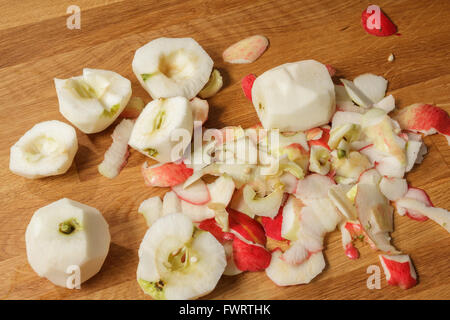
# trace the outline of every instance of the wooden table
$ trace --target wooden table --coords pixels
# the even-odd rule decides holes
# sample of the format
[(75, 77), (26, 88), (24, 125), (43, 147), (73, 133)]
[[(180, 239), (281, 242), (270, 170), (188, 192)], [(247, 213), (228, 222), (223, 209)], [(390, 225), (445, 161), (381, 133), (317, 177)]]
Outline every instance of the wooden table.
[[(97, 167), (110, 143), (113, 126), (98, 134), (86, 135), (78, 131), (79, 149), (73, 165), (65, 175), (38, 180), (29, 180), (12, 174), (8, 169), (10, 146), (35, 123), (52, 119), (66, 121), (59, 112), (53, 77), (64, 78), (80, 74), (85, 66), (116, 71), (132, 81), (133, 93), (148, 102), (150, 98), (140, 85), (132, 72), (131, 63), (135, 50), (152, 39), (159, 37), (194, 37), (211, 56), (224, 77), (225, 87), (210, 101), (211, 109), (207, 127), (219, 128), (228, 125), (250, 126), (258, 122), (254, 109), (241, 92), (240, 79), (248, 73), (260, 74), (268, 69), (283, 63), (312, 58), (335, 66), (339, 76), (351, 79), (360, 73), (373, 72), (389, 79), (389, 92), (394, 95), (400, 107), (417, 102), (435, 103), (450, 112), (450, 15), (450, 2), (437, 0), (421, 1), (377, 1), (399, 27), (400, 36), (379, 38), (366, 34), (360, 24), (360, 14), (370, 1), (198, 1), (126, 1), (118, 0), (38, 1), (25, 0), (14, 2), (2, 0), (0, 4), (0, 105), (1, 109), (0, 170), (0, 299), (146, 299), (136, 281), (137, 249), (146, 229), (144, 219), (136, 213), (139, 203), (149, 197), (162, 194), (167, 190), (145, 187), (139, 169), (145, 158), (133, 150), (128, 164), (117, 178), (109, 180), (98, 174)], [(379, 265), (378, 255), (366, 246), (361, 248), (361, 258), (355, 262), (347, 259), (341, 247), (339, 231), (327, 235), (325, 253), (327, 264), (325, 271), (308, 285), (282, 288), (273, 284), (263, 272), (247, 273), (234, 277), (223, 277), (209, 299), (450, 299), (450, 238), (445, 230), (431, 221), (421, 223), (395, 215), (394, 245), (412, 256), (420, 280), (416, 287), (406, 291), (387, 285), (383, 277), (381, 290), (370, 290), (366, 287), (367, 267), (373, 264)], [(83, 285), (81, 291), (56, 287), (33, 272), (26, 260), (24, 233), (30, 218), (35, 210), (62, 197), (67, 197), (98, 208), (109, 223), (112, 236), (110, 252), (100, 273)], [(430, 151), (422, 164), (406, 176), (410, 183), (427, 191), (436, 206), (450, 209), (450, 150), (444, 137), (436, 135), (424, 139)], [(223, 62), (221, 54), (227, 46), (244, 37), (261, 33), (270, 39), (270, 48), (254, 64), (232, 65)], [(81, 30), (69, 30), (66, 26), (66, 9), (71, 3), (81, 6)], [(386, 59), (393, 52), (396, 61), (390, 63)]]

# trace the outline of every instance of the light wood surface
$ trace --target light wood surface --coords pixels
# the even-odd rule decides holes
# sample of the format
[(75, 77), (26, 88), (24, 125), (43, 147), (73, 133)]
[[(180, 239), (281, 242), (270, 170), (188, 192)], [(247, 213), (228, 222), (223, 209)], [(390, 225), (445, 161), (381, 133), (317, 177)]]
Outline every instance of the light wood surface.
[[(59, 112), (53, 77), (64, 78), (80, 74), (84, 67), (107, 69), (118, 72), (132, 81), (133, 93), (148, 102), (150, 98), (140, 86), (130, 67), (135, 50), (152, 39), (159, 37), (193, 37), (204, 47), (224, 76), (225, 87), (210, 100), (211, 110), (206, 127), (219, 128), (226, 125), (252, 126), (258, 120), (252, 106), (241, 92), (240, 79), (248, 73), (258, 74), (279, 64), (311, 58), (333, 65), (338, 71), (338, 76), (352, 78), (361, 73), (373, 72), (389, 79), (388, 91), (395, 96), (400, 107), (417, 102), (435, 103), (450, 112), (450, 15), (450, 2), (437, 0), (421, 1), (377, 1), (399, 27), (400, 36), (379, 38), (366, 34), (360, 25), (360, 14), (370, 1), (201, 1), (197, 0), (183, 1), (11, 1), (1, 0), (0, 5), (0, 106), (1, 110), (0, 167), (0, 299), (147, 299), (136, 282), (137, 250), (146, 229), (144, 219), (136, 213), (139, 203), (149, 197), (163, 194), (166, 190), (145, 187), (139, 169), (145, 157), (132, 150), (128, 165), (116, 179), (108, 180), (96, 171), (111, 140), (112, 126), (101, 133), (88, 136), (78, 131), (79, 149), (73, 165), (65, 175), (38, 180), (30, 180), (14, 175), (8, 170), (10, 146), (27, 130), (40, 121), (55, 119), (67, 122)], [(355, 262), (347, 259), (341, 247), (340, 234), (336, 231), (327, 236), (325, 253), (327, 264), (325, 271), (308, 285), (281, 288), (272, 283), (263, 272), (242, 274), (235, 277), (223, 277), (214, 291), (205, 298), (214, 299), (450, 299), (450, 238), (444, 229), (430, 221), (421, 223), (395, 215), (394, 245), (412, 257), (419, 277), (419, 285), (407, 291), (387, 286), (383, 275), (382, 290), (370, 290), (366, 288), (367, 266), (378, 263), (378, 255), (366, 246), (361, 247), (361, 258)], [(110, 252), (100, 273), (82, 285), (82, 290), (71, 290), (53, 286), (50, 282), (37, 276), (27, 263), (24, 236), (26, 226), (35, 210), (62, 197), (67, 197), (98, 208), (109, 223), (112, 236)], [(436, 206), (450, 209), (450, 150), (444, 137), (436, 135), (424, 139), (430, 151), (422, 164), (407, 175), (408, 182), (427, 191)], [(223, 62), (221, 54), (226, 47), (238, 40), (253, 34), (263, 34), (270, 39), (270, 47), (258, 61), (246, 65), (231, 65)], [(81, 6), (81, 30), (66, 29), (66, 9), (71, 3)], [(386, 60), (391, 52), (396, 56), (391, 64)]]

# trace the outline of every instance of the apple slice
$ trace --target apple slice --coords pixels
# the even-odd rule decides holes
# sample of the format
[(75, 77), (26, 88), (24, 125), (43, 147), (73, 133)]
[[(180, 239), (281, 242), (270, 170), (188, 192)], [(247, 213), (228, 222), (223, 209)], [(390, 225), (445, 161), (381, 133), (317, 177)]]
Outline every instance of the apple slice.
[(266, 238), (264, 229), (261, 224), (257, 221), (251, 218), (247, 215), (229, 208), (226, 209), (229, 214), (229, 224), (230, 230), (236, 232), (245, 239), (254, 243), (259, 244), (264, 246), (266, 243)]
[(294, 191), (296, 191), (299, 179), (298, 179), (292, 174), (288, 172), (284, 172), (280, 177), (280, 181), (284, 186), (284, 190), (285, 192), (291, 194), (296, 192)]
[(182, 162), (173, 162), (162, 164), (158, 164), (149, 167), (146, 161), (142, 167), (141, 171), (146, 185), (154, 187), (171, 187), (182, 183), (188, 179), (193, 173), (193, 169), (189, 168)]
[(237, 237), (232, 241), (233, 251), (233, 255), (235, 264), (238, 269), (242, 271), (258, 271), (265, 270), (269, 266), (271, 259), (271, 253), (262, 246), (257, 244), (253, 244), (238, 237)]
[(354, 102), (358, 105), (365, 108), (369, 108), (372, 106), (373, 102), (351, 81), (344, 79), (340, 79), (340, 80), (343, 84), (347, 93), (352, 100)]
[(331, 165), (330, 161), (329, 161), (331, 157), (330, 152), (328, 149), (318, 145), (311, 146), (309, 165), (309, 170), (312, 172), (317, 173), (321, 175), (326, 175), (330, 171)]
[(357, 219), (357, 212), (355, 207), (350, 199), (345, 195), (350, 189), (350, 187), (345, 185), (335, 185), (330, 188), (328, 192), (328, 197), (338, 209), (341, 214), (345, 218), (349, 220), (353, 220)]
[(138, 209), (138, 213), (142, 214), (144, 217), (146, 221), (148, 227), (152, 227), (151, 226), (157, 219), (163, 215), (163, 202), (162, 202), (160, 197), (159, 196), (155, 196), (145, 200), (141, 203)]
[(392, 256), (386, 255), (378, 255), (385, 274), (388, 284), (394, 286), (398, 286), (403, 289), (408, 289), (416, 285), (417, 281), (417, 276), (413, 265), (409, 255), (396, 255)]
[(353, 239), (351, 234), (347, 228), (346, 227), (347, 222), (345, 222), (340, 224), (339, 228), (341, 232), (342, 242), (343, 247), (346, 255), (349, 259), (354, 260), (359, 258), (359, 253), (358, 249), (355, 248), (353, 244)]
[(446, 111), (434, 105), (417, 103), (401, 109), (395, 117), (402, 129), (422, 133), (426, 135), (434, 134), (437, 132), (444, 135), (448, 138), (450, 135), (450, 118)]
[(268, 39), (261, 35), (253, 35), (255, 36), (248, 37), (235, 43), (229, 47), (223, 52), (222, 56), (224, 61), (229, 63), (236, 64), (252, 63), (261, 56), (266, 49), (269, 44)]
[(336, 128), (349, 124), (357, 125), (361, 125), (362, 121), (362, 115), (361, 113), (345, 111), (336, 111), (331, 121), (332, 125), (332, 128)]
[(307, 284), (319, 274), (322, 272), (325, 267), (325, 260), (322, 252), (314, 253), (305, 263), (298, 265), (293, 265), (286, 262), (281, 259), (282, 255), (281, 251), (277, 250), (272, 253), (270, 264), (266, 269), (266, 274), (273, 282), (279, 286), (285, 286), (303, 284)]
[(162, 206), (162, 215), (165, 215), (173, 213), (181, 213), (182, 211), (181, 205), (181, 201), (173, 191), (168, 191), (164, 196)]
[(323, 176), (319, 174), (311, 174), (302, 180), (299, 180), (295, 194), (296, 197), (300, 199), (304, 203), (308, 203), (309, 200), (325, 198), (328, 196), (328, 191), (331, 186), (335, 185), (334, 180), (327, 176)]
[(232, 240), (234, 239), (234, 235), (228, 232), (224, 232), (220, 226), (216, 222), (215, 218), (211, 218), (203, 220), (199, 223), (198, 228), (209, 232), (223, 245), (228, 241)]
[(331, 151), (328, 145), (328, 143), (330, 135), (330, 130), (331, 129), (322, 127), (322, 135), (320, 139), (312, 140), (307, 140), (309, 147), (312, 147), (314, 145), (318, 145), (326, 148), (330, 150)]
[(223, 175), (218, 178), (212, 183), (208, 184), (208, 187), (211, 198), (211, 203), (219, 203), (226, 207), (229, 205), (235, 189), (235, 184), (232, 178), (227, 175)]
[(392, 201), (395, 201), (402, 197), (407, 193), (408, 189), (408, 185), (406, 179), (393, 178), (383, 177), (380, 182), (379, 186), (380, 190), (386, 198), (387, 198)]
[(280, 207), (278, 214), (272, 219), (273, 218), (266, 217), (262, 217), (261, 221), (267, 237), (277, 240), (282, 241), (287, 240), (283, 238), (281, 234), (283, 217), (283, 207)]
[(125, 119), (118, 124), (114, 130), (112, 135), (113, 143), (105, 153), (104, 160), (100, 163), (98, 167), (98, 171), (104, 176), (111, 179), (116, 177), (124, 166), (126, 165), (129, 154), (128, 149), (128, 142), (134, 125), (134, 121)]
[(233, 253), (233, 242), (231, 241), (226, 241), (223, 245), (224, 247), (227, 261), (227, 265), (224, 271), (223, 275), (229, 276), (233, 276), (241, 273), (244, 271), (239, 270), (237, 266), (236, 267), (235, 259)]
[(315, 128), (313, 128), (306, 131), (306, 137), (307, 141), (312, 140), (317, 140), (321, 138), (323, 134), (323, 130), (321, 128), (317, 127)]
[(356, 87), (363, 92), (365, 96), (369, 98), (373, 102), (371, 103), (376, 103), (383, 99), (385, 95), (387, 87), (388, 81), (383, 77), (368, 73), (359, 76), (354, 79), (353, 82)]
[(205, 99), (209, 98), (213, 96), (222, 88), (223, 84), (223, 80), (219, 70), (215, 69), (211, 72), (211, 73), (208, 81), (203, 88), (198, 94), (199, 98)]
[(260, 216), (264, 216), (272, 218), (276, 216), (280, 207), (282, 203), (283, 197), (283, 185), (280, 184), (275, 186), (273, 191), (268, 195), (264, 197), (259, 197), (250, 185), (246, 185), (243, 189), (243, 198), (245, 203), (251, 211), (255, 214)]
[(446, 209), (429, 206), (420, 201), (414, 199), (406, 198), (402, 198), (396, 201), (396, 206), (404, 208), (410, 212), (416, 212), (429, 218), (433, 220), (447, 230), (447, 232), (450, 232), (450, 213)]
[(388, 201), (379, 190), (377, 183), (363, 183), (359, 182), (355, 199), (355, 203), (358, 214), (358, 218), (366, 234), (378, 249), (390, 253), (399, 253), (390, 243), (389, 232), (393, 232), (393, 208), (390, 206)]
[[(420, 201), (426, 205), (426, 206), (430, 206), (434, 207), (428, 195), (424, 190), (419, 188), (409, 187), (407, 192), (404, 196), (404, 198), (413, 199)], [(427, 216), (423, 215), (418, 212), (414, 210), (407, 210), (407, 209), (400, 206), (396, 203), (395, 204), (397, 211), (397, 213), (401, 215), (402, 216), (406, 214), (408, 217), (414, 220), (420, 221), (424, 221), (429, 220)]]
[(194, 126), (200, 122), (201, 122), (202, 126), (206, 121), (208, 119), (209, 107), (208, 101), (200, 98), (194, 97), (193, 99), (189, 101), (189, 104), (192, 110), (193, 114), (193, 116)]
[(206, 205), (196, 205), (186, 201), (182, 200), (180, 200), (181, 212), (185, 215), (189, 217), (193, 222), (198, 222), (202, 221), (206, 219), (214, 218), (215, 214), (214, 210), (212, 210)]
[(211, 197), (207, 186), (204, 181), (200, 179), (195, 182), (188, 187), (184, 188), (181, 183), (171, 187), (173, 192), (174, 191), (177, 196), (182, 200), (194, 205), (202, 205), (208, 203), (211, 199)]
[(395, 100), (393, 96), (391, 95), (385, 97), (376, 103), (374, 105), (375, 108), (378, 108), (384, 110), (387, 114), (395, 109)]

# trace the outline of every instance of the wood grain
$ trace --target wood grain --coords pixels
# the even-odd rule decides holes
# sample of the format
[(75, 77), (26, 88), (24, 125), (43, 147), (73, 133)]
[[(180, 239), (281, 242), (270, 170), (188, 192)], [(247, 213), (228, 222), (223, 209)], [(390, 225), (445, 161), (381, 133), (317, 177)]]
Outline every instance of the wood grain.
[[(350, 78), (365, 72), (377, 73), (389, 79), (389, 91), (395, 96), (400, 107), (417, 102), (433, 102), (450, 112), (450, 37), (450, 1), (377, 1), (399, 27), (400, 36), (379, 38), (365, 34), (360, 24), (360, 14), (370, 1), (202, 1), (198, 0), (184, 1), (14, 1), (0, 1), (0, 104), (1, 108), (0, 169), (0, 299), (147, 299), (136, 283), (137, 249), (146, 229), (145, 222), (136, 212), (140, 202), (151, 196), (164, 194), (165, 190), (144, 187), (139, 170), (145, 157), (132, 150), (128, 165), (115, 180), (107, 180), (96, 171), (111, 140), (112, 126), (100, 134), (87, 135), (78, 132), (80, 147), (72, 167), (65, 175), (34, 181), (15, 176), (8, 169), (10, 146), (27, 130), (37, 122), (53, 119), (66, 121), (59, 113), (53, 78), (79, 75), (84, 67), (104, 68), (118, 72), (132, 81), (133, 93), (148, 102), (150, 98), (138, 83), (130, 68), (135, 49), (156, 37), (193, 37), (204, 47), (224, 76), (225, 85), (221, 92), (209, 101), (212, 108), (206, 127), (221, 127), (225, 125), (251, 126), (257, 122), (256, 114), (240, 90), (240, 79), (248, 73), (260, 74), (267, 69), (283, 63), (312, 58), (335, 66), (339, 76)], [(207, 299), (450, 299), (450, 239), (444, 229), (429, 221), (421, 223), (395, 215), (394, 245), (411, 255), (419, 275), (419, 285), (407, 291), (387, 286), (383, 279), (382, 290), (370, 290), (366, 288), (367, 266), (378, 263), (377, 253), (361, 246), (361, 259), (349, 261), (342, 252), (339, 232), (330, 233), (326, 240), (327, 269), (309, 285), (280, 288), (273, 284), (263, 272), (242, 274), (235, 277), (223, 277)], [(25, 228), (35, 210), (63, 196), (97, 207), (109, 222), (112, 238), (110, 252), (100, 273), (83, 285), (81, 291), (58, 288), (35, 274), (27, 263), (24, 238)], [(436, 206), (450, 209), (450, 149), (442, 136), (435, 135), (425, 139), (429, 152), (423, 163), (408, 174), (407, 179), (414, 186), (424, 188)], [(262, 34), (270, 38), (270, 48), (258, 61), (248, 65), (230, 65), (223, 62), (220, 54), (229, 45), (252, 34)], [(66, 29), (66, 7), (77, 3), (81, 8), (81, 30)], [(397, 58), (391, 63), (386, 61), (391, 52)]]

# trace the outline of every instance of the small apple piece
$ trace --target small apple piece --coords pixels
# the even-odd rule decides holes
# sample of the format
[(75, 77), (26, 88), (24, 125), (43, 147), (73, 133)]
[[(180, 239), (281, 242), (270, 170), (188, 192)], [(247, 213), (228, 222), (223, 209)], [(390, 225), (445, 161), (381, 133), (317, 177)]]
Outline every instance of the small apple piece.
[(116, 127), (113, 132), (112, 136), (113, 142), (105, 154), (104, 159), (98, 166), (98, 171), (104, 176), (111, 179), (116, 177), (126, 164), (129, 155), (128, 148), (128, 143), (134, 124), (132, 120), (123, 119)]
[(349, 220), (357, 220), (357, 212), (355, 207), (352, 202), (346, 195), (350, 188), (345, 185), (336, 185), (331, 187), (328, 191), (328, 196), (331, 201), (344, 217)]
[(227, 262), (227, 265), (225, 269), (223, 274), (227, 276), (233, 276), (239, 274), (243, 272), (236, 265), (235, 260), (233, 252), (233, 242), (231, 241), (227, 241), (223, 243), (223, 245), (225, 250)]
[(123, 111), (120, 113), (119, 118), (134, 119), (138, 118), (138, 117), (144, 108), (145, 104), (142, 98), (133, 96), (128, 103)]
[(282, 251), (277, 250), (272, 253), (270, 264), (266, 269), (266, 274), (273, 282), (279, 286), (286, 286), (302, 284), (307, 284), (318, 275), (322, 272), (325, 267), (325, 260), (322, 252), (312, 254), (310, 258), (301, 264), (289, 264), (282, 259)]
[(270, 194), (264, 197), (259, 197), (250, 185), (246, 185), (243, 190), (243, 197), (246, 204), (254, 214), (267, 217), (274, 218), (277, 214), (280, 207), (282, 203), (283, 197), (283, 186), (279, 183)]
[(214, 183), (208, 184), (208, 187), (212, 203), (217, 203), (221, 204), (226, 208), (230, 202), (234, 192), (235, 188), (235, 184), (232, 178), (227, 175), (222, 175), (213, 182)]
[(437, 132), (446, 136), (446, 137), (450, 136), (450, 118), (447, 112), (441, 108), (433, 105), (417, 103), (401, 109), (395, 117), (402, 129), (422, 133), (425, 135), (430, 135)]
[(403, 289), (408, 289), (416, 285), (417, 281), (417, 275), (409, 255), (396, 255), (392, 256), (386, 255), (378, 255), (385, 274), (388, 284), (394, 286), (398, 286)]
[(374, 105), (375, 108), (378, 108), (384, 110), (387, 114), (395, 109), (395, 100), (393, 96), (391, 95), (385, 97), (376, 103)]
[(69, 267), (77, 265), (80, 269), (81, 283), (85, 282), (99, 272), (108, 253), (110, 242), (110, 236), (108, 224), (97, 209), (69, 199), (63, 198), (37, 210), (32, 217), (25, 234), (27, 256), (32, 269), (40, 276), (46, 278), (56, 285), (67, 288), (71, 273), (67, 273)]
[(266, 49), (269, 43), (268, 39), (261, 35), (256, 35), (246, 38), (235, 43), (229, 47), (223, 52), (222, 56), (224, 61), (230, 63), (235, 64), (239, 64), (252, 63), (261, 56)]
[(427, 217), (431, 219), (440, 225), (448, 231), (446, 232), (450, 232), (450, 212), (445, 209), (436, 207), (428, 206), (421, 201), (409, 198), (402, 198), (396, 201), (396, 205), (405, 209), (409, 212), (416, 212)]
[(310, 174), (305, 179), (299, 180), (295, 194), (296, 197), (300, 199), (303, 203), (307, 203), (312, 200), (326, 198), (328, 195), (328, 190), (336, 183), (330, 177), (317, 174)]
[[(367, 33), (376, 36), (380, 37), (385, 36), (389, 36), (393, 35), (397, 33), (397, 28), (394, 23), (390, 20), (378, 6), (375, 10), (373, 7), (375, 6), (370, 6), (362, 12), (361, 17), (361, 22), (364, 29)], [(368, 22), (373, 20), (373, 15), (379, 13), (379, 26), (376, 26), (373, 22), (369, 24)]]
[(161, 217), (163, 213), (163, 202), (162, 202), (160, 197), (159, 196), (155, 196), (145, 200), (141, 203), (138, 209), (138, 213), (142, 214), (144, 217), (149, 228), (159, 217)]
[(182, 200), (194, 205), (202, 205), (207, 203), (211, 200), (211, 196), (207, 186), (204, 181), (200, 179), (195, 182), (184, 189), (183, 184), (179, 184), (172, 187), (172, 191)]
[(237, 237), (232, 241), (234, 262), (237, 268), (242, 271), (258, 271), (265, 270), (269, 265), (271, 260), (271, 256), (270, 252), (266, 250), (263, 246), (246, 241), (241, 238)]
[(146, 161), (142, 167), (141, 171), (146, 185), (152, 187), (171, 187), (182, 183), (186, 181), (193, 173), (193, 169), (189, 168), (182, 162), (171, 162), (162, 164), (158, 164), (149, 167)]
[(379, 185), (380, 190), (386, 198), (387, 198), (392, 201), (395, 201), (401, 198), (407, 193), (408, 189), (408, 185), (406, 179), (393, 178), (383, 177)]
[(169, 38), (161, 37), (153, 40), (136, 50), (132, 64), (133, 71), (143, 88), (151, 95), (153, 99), (168, 98), (180, 96), (191, 99), (199, 93), (209, 80), (213, 66), (213, 61), (203, 48), (193, 38)]
[(60, 113), (75, 126), (83, 132), (88, 134), (102, 131), (114, 122), (124, 109), (128, 103), (132, 94), (131, 86), (131, 82), (117, 73), (111, 71), (85, 68), (82, 75), (67, 79), (54, 79), (59, 105)]
[(331, 167), (330, 158), (331, 157), (330, 152), (328, 149), (318, 145), (311, 146), (309, 165), (309, 170), (312, 172), (317, 173), (321, 175), (325, 175), (329, 172)]
[(169, 191), (164, 195), (162, 207), (162, 215), (165, 215), (173, 213), (178, 213), (182, 212), (181, 203), (181, 201), (173, 191)]
[(241, 79), (241, 86), (245, 96), (248, 100), (252, 101), (252, 90), (253, 84), (256, 79), (256, 77), (254, 74), (250, 74)]
[(202, 99), (195, 97), (189, 102), (189, 103), (193, 113), (193, 117), (194, 125), (199, 122), (203, 125), (206, 121), (208, 119), (209, 109), (209, 105), (207, 100)]
[(283, 216), (283, 207), (280, 207), (280, 209), (278, 213), (273, 219), (268, 217), (262, 217), (261, 221), (267, 237), (276, 240), (282, 241), (286, 240), (281, 235)]
[(340, 79), (340, 80), (343, 84), (347, 93), (353, 102), (354, 102), (359, 106), (366, 108), (370, 108), (371, 107), (373, 103), (370, 98), (365, 95), (353, 82), (345, 79)]
[(352, 127), (344, 127), (344, 135), (346, 130), (347, 130), (352, 133), (362, 124), (362, 114), (357, 112), (343, 111), (338, 111), (333, 115), (332, 122), (332, 129), (339, 128), (345, 125), (355, 125)]
[(298, 179), (292, 174), (288, 172), (284, 172), (280, 177), (280, 182), (283, 184), (285, 192), (291, 194), (296, 192), (294, 191), (296, 191), (299, 179)]
[(10, 149), (10, 157), (9, 168), (13, 173), (30, 179), (34, 179), (63, 174), (70, 168), (78, 148), (77, 136), (74, 128), (67, 124), (56, 120), (40, 122), (34, 126), (23, 135)]
[(155, 299), (180, 300), (193, 299), (206, 295), (214, 289), (225, 269), (227, 263), (224, 248), (210, 233), (195, 228), (191, 220), (182, 214), (176, 213), (161, 217), (148, 229), (142, 241), (138, 252), (139, 256), (139, 262), (137, 270), (137, 280), (143, 291)]
[(231, 232), (236, 233), (245, 240), (254, 243), (264, 246), (266, 243), (266, 237), (265, 232), (263, 226), (259, 222), (245, 214), (229, 208), (227, 208), (229, 215), (229, 227)]
[[(424, 190), (419, 188), (409, 187), (406, 193), (402, 198), (414, 199), (422, 202), (427, 206), (434, 207), (428, 195)], [(424, 215), (413, 209), (408, 210), (402, 207), (395, 203), (396, 208), (398, 213), (402, 216), (406, 214), (410, 218), (414, 220), (420, 221), (424, 221), (428, 220), (428, 217)]]
[(359, 258), (359, 253), (358, 249), (355, 248), (353, 244), (353, 239), (351, 234), (347, 228), (344, 226), (346, 226), (346, 222), (342, 223), (341, 223), (339, 228), (341, 232), (342, 240), (343, 247), (346, 255), (349, 259), (354, 260)]
[(213, 96), (221, 89), (223, 85), (223, 81), (222, 77), (220, 73), (216, 68), (212, 72), (208, 81), (201, 91), (198, 94), (200, 98), (205, 99), (209, 98)]
[(365, 96), (369, 98), (373, 102), (371, 103), (376, 103), (380, 101), (384, 98), (386, 92), (388, 81), (383, 77), (368, 73), (359, 76), (354, 79), (353, 82), (356, 87), (363, 92)]
[(284, 64), (267, 71), (255, 79), (252, 89), (252, 101), (255, 109), (262, 124), (265, 129), (273, 129), (277, 128), (282, 132), (291, 131), (295, 132), (309, 129), (326, 124), (329, 122), (335, 110), (335, 95), (333, 83), (325, 65), (313, 60), (306, 60), (297, 62)]
[[(166, 99), (157, 99), (150, 102), (144, 109), (137, 119), (129, 141), (129, 145), (143, 154), (156, 160), (162, 163), (172, 162), (180, 159), (191, 140), (193, 128), (193, 115), (187, 99), (183, 97), (175, 97)], [(177, 139), (171, 139), (174, 133), (183, 133), (183, 140)]]

